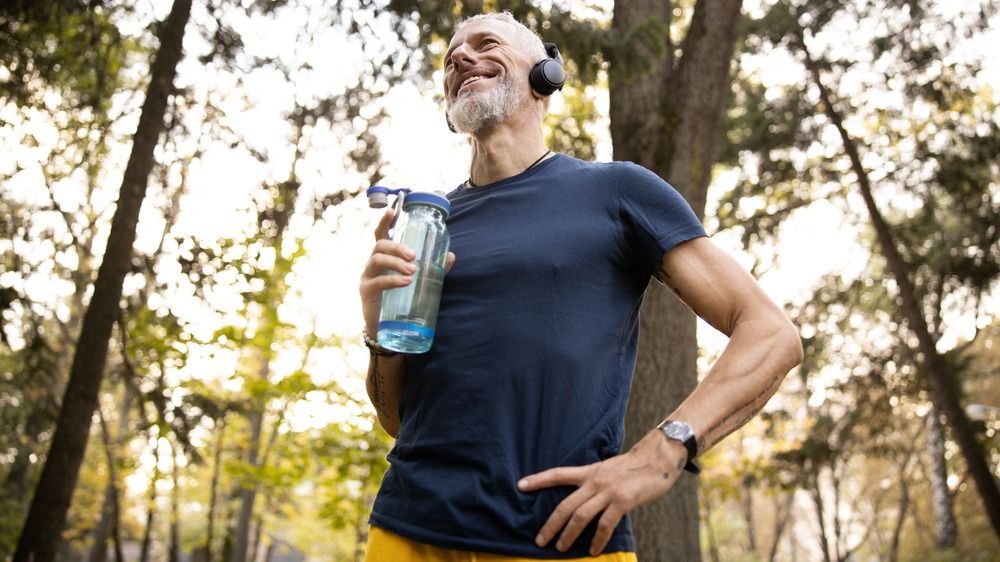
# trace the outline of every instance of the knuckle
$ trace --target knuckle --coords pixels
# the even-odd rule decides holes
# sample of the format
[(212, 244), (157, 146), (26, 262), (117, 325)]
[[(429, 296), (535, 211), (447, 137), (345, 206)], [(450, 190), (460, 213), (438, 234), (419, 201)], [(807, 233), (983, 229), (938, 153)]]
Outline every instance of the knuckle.
[(570, 508), (565, 505), (561, 504), (556, 507), (553, 513), (556, 516), (561, 519), (566, 519), (571, 515)]
[(625, 489), (617, 488), (612, 491), (611, 496), (613, 504), (624, 505), (630, 505), (634, 498), (632, 493)]

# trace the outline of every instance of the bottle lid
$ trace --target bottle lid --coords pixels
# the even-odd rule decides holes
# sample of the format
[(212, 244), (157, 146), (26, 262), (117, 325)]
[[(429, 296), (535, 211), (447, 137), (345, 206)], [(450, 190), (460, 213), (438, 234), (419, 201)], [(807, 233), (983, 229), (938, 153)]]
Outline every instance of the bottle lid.
[(424, 204), (433, 206), (441, 210), (447, 219), (450, 212), (450, 204), (446, 197), (437, 193), (425, 192), (412, 192), (405, 198), (404, 208), (416, 204)]
[(381, 186), (374, 186), (367, 189), (366, 194), (371, 208), (383, 208), (387, 206), (388, 200), (389, 189)]

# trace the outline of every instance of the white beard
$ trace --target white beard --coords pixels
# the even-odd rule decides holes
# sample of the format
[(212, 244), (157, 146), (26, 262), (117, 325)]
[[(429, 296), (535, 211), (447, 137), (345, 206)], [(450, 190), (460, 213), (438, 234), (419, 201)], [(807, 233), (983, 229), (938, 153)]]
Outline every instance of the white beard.
[(469, 134), (473, 134), (487, 127), (500, 123), (514, 111), (524, 96), (519, 95), (516, 85), (509, 75), (504, 74), (498, 85), (483, 92), (477, 92), (461, 97), (451, 104), (447, 111), (448, 117), (452, 125), (457, 131)]

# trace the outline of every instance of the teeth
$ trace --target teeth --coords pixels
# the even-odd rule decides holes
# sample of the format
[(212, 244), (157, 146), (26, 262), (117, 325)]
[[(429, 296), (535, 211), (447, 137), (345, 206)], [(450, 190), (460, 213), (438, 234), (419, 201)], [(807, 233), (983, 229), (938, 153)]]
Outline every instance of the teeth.
[(484, 78), (484, 76), (479, 75), (475, 75), (468, 78), (462, 83), (462, 87), (480, 79)]

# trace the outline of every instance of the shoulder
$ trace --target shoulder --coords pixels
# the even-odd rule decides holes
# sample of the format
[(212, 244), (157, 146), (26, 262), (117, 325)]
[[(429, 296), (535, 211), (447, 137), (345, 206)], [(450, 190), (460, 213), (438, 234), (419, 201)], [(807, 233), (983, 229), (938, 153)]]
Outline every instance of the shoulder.
[(640, 165), (630, 161), (611, 161), (613, 162), (590, 163), (592, 173), (607, 183), (614, 185), (618, 189), (624, 190), (650, 188), (672, 188), (665, 180), (650, 170)]

